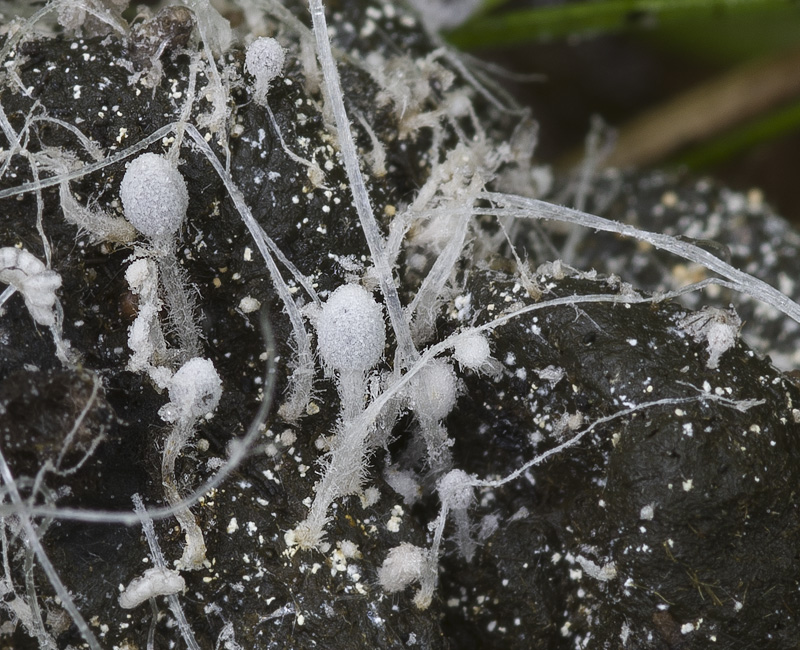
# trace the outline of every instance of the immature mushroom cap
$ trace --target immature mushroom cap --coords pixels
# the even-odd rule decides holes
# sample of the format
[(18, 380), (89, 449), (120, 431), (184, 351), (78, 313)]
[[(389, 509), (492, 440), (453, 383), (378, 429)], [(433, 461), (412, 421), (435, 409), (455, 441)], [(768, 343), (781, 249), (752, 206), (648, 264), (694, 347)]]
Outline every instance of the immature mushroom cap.
[(120, 185), (120, 195), (126, 218), (139, 232), (152, 239), (174, 234), (179, 229), (185, 218), (188, 206), (188, 192), (184, 178), (175, 165), (162, 156), (151, 153), (144, 153), (131, 162)]
[(474, 487), (472, 477), (462, 470), (454, 469), (449, 472), (438, 481), (437, 488), (441, 502), (449, 507), (456, 510), (461, 509), (466, 509), (472, 502), (474, 498)]
[(378, 572), (378, 580), (382, 588), (388, 593), (401, 591), (411, 584), (421, 579), (428, 559), (427, 550), (403, 541), (403, 543), (391, 549)]
[(412, 407), (418, 417), (424, 417), (435, 421), (442, 420), (449, 415), (456, 403), (458, 390), (458, 382), (452, 366), (447, 362), (441, 359), (435, 359), (426, 364), (413, 379), (410, 394)]
[(460, 366), (475, 370), (479, 369), (489, 360), (491, 353), (489, 342), (483, 334), (476, 332), (470, 332), (457, 338), (453, 347), (453, 355)]
[(368, 370), (378, 363), (383, 355), (385, 343), (385, 325), (381, 306), (376, 302), (368, 291), (356, 284), (347, 284), (336, 289), (322, 308), (318, 318), (317, 329), (320, 356), (327, 367), (342, 372)]
[(285, 59), (285, 49), (272, 37), (259, 37), (248, 46), (245, 58), (245, 65), (247, 70), (255, 79), (257, 93), (265, 94), (274, 79), (281, 74)]

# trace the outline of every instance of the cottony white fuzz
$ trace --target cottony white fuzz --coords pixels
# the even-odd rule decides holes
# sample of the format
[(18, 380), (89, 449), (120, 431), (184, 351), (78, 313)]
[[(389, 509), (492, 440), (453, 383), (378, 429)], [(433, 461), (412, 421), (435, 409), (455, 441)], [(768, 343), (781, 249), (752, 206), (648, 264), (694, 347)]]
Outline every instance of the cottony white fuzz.
[(476, 332), (470, 332), (456, 339), (453, 348), (453, 356), (460, 366), (474, 370), (480, 370), (490, 359), (491, 352), (488, 340), (483, 334)]
[(210, 360), (198, 357), (190, 360), (183, 365), (170, 380), (168, 386), (170, 402), (159, 410), (159, 414), (165, 421), (188, 420), (207, 415), (215, 409), (221, 397), (222, 391), (221, 379)]

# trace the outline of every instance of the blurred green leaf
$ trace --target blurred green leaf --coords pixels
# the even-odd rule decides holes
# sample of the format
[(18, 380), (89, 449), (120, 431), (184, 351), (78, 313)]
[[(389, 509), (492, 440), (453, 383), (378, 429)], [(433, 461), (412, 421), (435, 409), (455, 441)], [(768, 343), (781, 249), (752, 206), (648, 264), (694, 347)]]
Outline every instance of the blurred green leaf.
[(771, 5), (761, 7), (757, 12), (735, 12), (724, 17), (712, 16), (668, 22), (646, 34), (650, 45), (681, 56), (687, 60), (706, 64), (730, 66), (777, 51), (800, 45), (800, 5), (792, 4), (779, 6)]
[[(681, 21), (683, 30), (690, 29), (692, 21), (715, 18), (715, 26), (723, 18), (742, 16), (748, 19), (768, 11), (780, 9), (790, 12), (794, 21), (800, 18), (800, 7), (791, 0), (599, 0), (591, 2), (579, 2), (477, 16), (449, 34), (447, 38), (454, 45), (463, 49), (474, 49), (484, 47), (506, 47), (528, 42), (548, 40), (580, 35), (589, 35), (650, 27), (655, 25), (666, 26), (671, 22)], [(714, 31), (706, 26), (699, 34), (699, 42), (712, 36)], [(800, 33), (799, 23), (789, 21), (795, 32)]]

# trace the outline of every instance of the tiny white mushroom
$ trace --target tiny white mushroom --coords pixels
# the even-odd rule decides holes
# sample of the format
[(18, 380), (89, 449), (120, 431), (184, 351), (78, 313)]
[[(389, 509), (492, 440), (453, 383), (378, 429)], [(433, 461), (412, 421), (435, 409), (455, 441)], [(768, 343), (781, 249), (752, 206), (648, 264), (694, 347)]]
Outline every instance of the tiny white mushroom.
[(716, 369), (722, 355), (736, 344), (742, 323), (740, 318), (733, 307), (727, 310), (710, 307), (704, 307), (700, 311), (687, 314), (678, 320), (678, 325), (698, 343), (705, 343), (709, 357), (705, 366), (710, 369)]
[(456, 338), (453, 348), (453, 355), (456, 360), (461, 366), (474, 370), (478, 370), (488, 361), (491, 353), (489, 343), (485, 336), (477, 332), (470, 332)]
[(442, 517), (449, 513), (456, 525), (456, 541), (463, 556), (469, 561), (473, 556), (476, 548), (476, 544), (470, 535), (470, 525), (468, 510), (474, 499), (474, 479), (462, 470), (454, 469), (441, 478), (437, 485), (437, 490), (442, 506)]
[(317, 330), (320, 356), (326, 367), (344, 373), (350, 371), (365, 372), (377, 364), (383, 356), (385, 341), (385, 326), (382, 309), (367, 290), (356, 284), (348, 284), (340, 287), (333, 292), (320, 311), (317, 321)]
[(474, 499), (474, 479), (468, 474), (462, 470), (455, 469), (450, 471), (441, 478), (437, 485), (437, 489), (441, 502), (450, 509), (466, 509), (470, 506)]
[(126, 218), (139, 231), (152, 240), (175, 234), (184, 221), (188, 206), (188, 192), (184, 178), (175, 165), (164, 157), (153, 153), (144, 153), (131, 162), (120, 185), (120, 195)]
[(428, 552), (424, 549), (406, 542), (404, 542), (390, 550), (381, 567), (378, 571), (378, 582), (387, 593), (395, 593), (418, 581), (422, 578), (428, 558)]
[(257, 101), (263, 100), (266, 96), (272, 81), (281, 74), (285, 59), (285, 49), (272, 37), (259, 37), (248, 46), (245, 58), (245, 69), (255, 78), (255, 93)]
[(412, 380), (411, 393), (411, 406), (419, 419), (430, 421), (441, 421), (449, 415), (456, 403), (458, 386), (456, 375), (451, 365), (442, 359), (435, 359), (424, 366)]
[(461, 368), (467, 368), (475, 372), (495, 376), (502, 372), (502, 366), (499, 361), (491, 357), (491, 351), (489, 341), (485, 335), (474, 330), (465, 332), (455, 340), (453, 348), (453, 357), (458, 363)]

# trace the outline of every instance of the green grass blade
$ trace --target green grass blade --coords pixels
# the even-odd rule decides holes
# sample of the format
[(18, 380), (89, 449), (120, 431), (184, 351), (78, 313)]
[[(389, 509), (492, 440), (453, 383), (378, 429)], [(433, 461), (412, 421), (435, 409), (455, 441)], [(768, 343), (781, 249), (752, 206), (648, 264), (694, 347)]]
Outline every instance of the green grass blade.
[(653, 26), (656, 21), (683, 20), (704, 16), (721, 16), (749, 11), (751, 13), (778, 6), (797, 6), (790, 0), (602, 0), (543, 7), (491, 15), (478, 16), (450, 33), (447, 38), (454, 45), (462, 49), (472, 49), (484, 47), (503, 47), (532, 41), (562, 38), (571, 35), (587, 35)]

